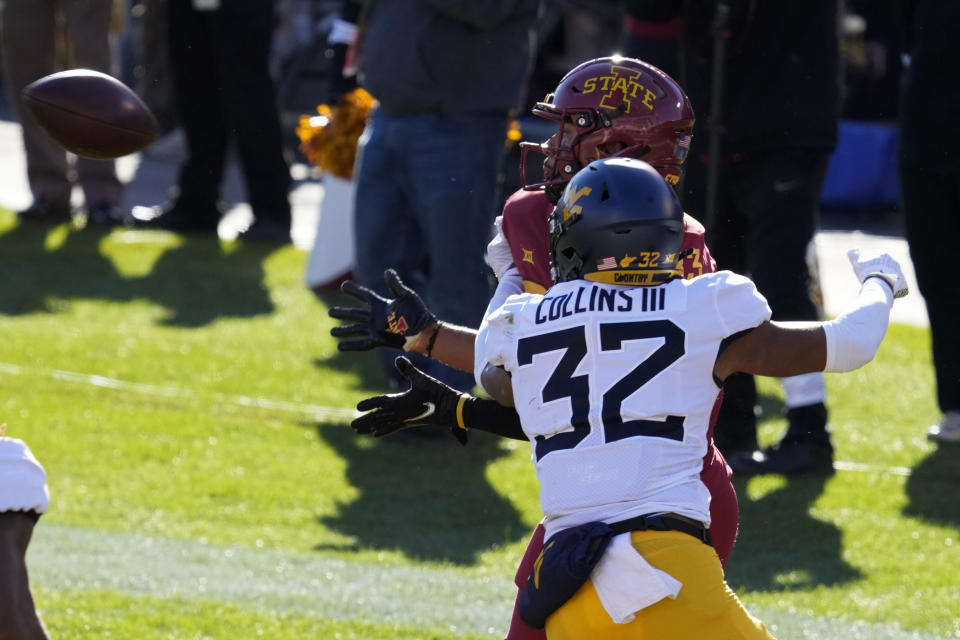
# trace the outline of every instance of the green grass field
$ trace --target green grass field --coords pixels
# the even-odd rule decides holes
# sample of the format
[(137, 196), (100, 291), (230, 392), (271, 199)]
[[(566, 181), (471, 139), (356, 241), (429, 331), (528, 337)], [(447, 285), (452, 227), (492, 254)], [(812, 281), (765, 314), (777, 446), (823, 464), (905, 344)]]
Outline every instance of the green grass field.
[[(25, 438), (47, 469), (52, 505), (37, 527), (29, 558), (35, 598), (53, 638), (424, 638), (497, 638), (504, 632), (513, 600), (512, 574), (538, 516), (536, 483), (526, 445), (475, 436), (466, 449), (450, 441), (375, 441), (356, 437), (347, 426), (355, 401), (380, 390), (382, 381), (373, 355), (342, 356), (328, 334), (327, 300), (319, 301), (301, 284), (306, 255), (296, 249), (223, 244), (211, 238), (152, 232), (51, 229), (17, 226), (12, 214), (0, 211), (0, 386), (0, 417), (11, 436)], [(738, 483), (742, 530), (727, 577), (749, 607), (783, 638), (960, 638), (960, 449), (937, 448), (924, 440), (925, 427), (936, 419), (927, 330), (893, 325), (875, 361), (857, 373), (827, 376), (839, 472), (827, 479), (758, 478)], [(778, 383), (763, 381), (763, 439), (774, 440), (783, 429)]]

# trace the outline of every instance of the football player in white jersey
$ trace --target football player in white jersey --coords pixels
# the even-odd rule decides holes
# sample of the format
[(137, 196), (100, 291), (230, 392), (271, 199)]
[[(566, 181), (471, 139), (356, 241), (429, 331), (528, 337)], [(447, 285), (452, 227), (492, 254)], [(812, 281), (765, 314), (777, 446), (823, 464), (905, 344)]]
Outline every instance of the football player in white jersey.
[[(872, 359), (885, 333), (893, 299), (907, 293), (900, 266), (886, 254), (867, 260), (852, 250), (849, 257), (863, 288), (849, 311), (825, 323), (772, 323), (768, 304), (749, 279), (724, 270), (687, 280), (677, 277), (683, 231), (682, 211), (674, 194), (653, 168), (638, 159), (595, 160), (569, 182), (550, 222), (555, 285), (544, 294), (514, 295), (485, 319), (477, 339), (478, 361), (488, 363), (477, 377), (500, 402), (514, 404), (533, 450), (548, 541), (521, 599), (521, 613), (531, 626), (546, 624), (548, 638), (771, 638), (763, 624), (749, 615), (725, 583), (717, 555), (709, 545), (709, 495), (699, 478), (710, 413), (724, 379), (735, 372), (781, 377), (816, 371), (850, 371)], [(570, 566), (582, 568), (577, 579), (571, 580)]]
[(49, 500), (45, 472), (23, 440), (4, 436), (4, 426), (0, 425), (0, 638), (15, 640), (50, 640), (47, 632), (36, 611), (30, 590), (25, 557), (35, 523), (46, 510)]

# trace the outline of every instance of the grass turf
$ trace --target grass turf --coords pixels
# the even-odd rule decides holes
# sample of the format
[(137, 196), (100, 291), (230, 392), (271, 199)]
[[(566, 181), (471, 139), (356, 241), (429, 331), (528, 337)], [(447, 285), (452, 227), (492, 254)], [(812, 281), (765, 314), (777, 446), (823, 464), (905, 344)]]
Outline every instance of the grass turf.
[[(449, 440), (360, 440), (338, 419), (319, 417), (317, 407), (348, 408), (383, 385), (373, 355), (341, 356), (329, 335), (325, 307), (340, 297), (316, 300), (301, 283), (306, 255), (294, 249), (222, 244), (214, 239), (149, 232), (44, 229), (17, 225), (7, 211), (0, 213), (0, 332), (1, 417), (12, 435), (26, 439), (47, 469), (53, 502), (44, 524), (306, 554), (354, 563), (431, 567), (468, 576), (510, 577), (538, 515), (536, 483), (525, 446), (476, 436), (466, 449)], [(855, 373), (828, 376), (831, 423), (841, 471), (829, 479), (757, 478), (736, 483), (741, 500), (741, 533), (727, 577), (749, 605), (845, 620), (893, 624), (946, 637), (960, 636), (960, 555), (956, 551), (960, 513), (955, 492), (960, 476), (955, 449), (934, 447), (923, 439), (924, 428), (936, 419), (927, 330), (893, 326), (874, 363)], [(463, 637), (461, 633), (372, 620), (341, 620), (336, 611), (267, 612), (235, 603), (65, 590), (44, 575), (36, 597), (57, 637), (100, 637), (107, 629), (122, 637), (255, 637), (257, 627), (273, 637)], [(779, 385), (762, 380), (762, 438), (771, 442), (783, 430)], [(490, 621), (499, 634), (507, 620)]]

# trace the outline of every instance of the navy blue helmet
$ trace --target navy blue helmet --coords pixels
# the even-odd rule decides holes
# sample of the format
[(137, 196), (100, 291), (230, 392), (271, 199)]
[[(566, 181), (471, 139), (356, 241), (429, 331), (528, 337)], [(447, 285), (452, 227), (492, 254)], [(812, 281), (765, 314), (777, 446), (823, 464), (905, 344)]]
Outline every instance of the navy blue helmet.
[(683, 211), (673, 190), (653, 167), (644, 161), (631, 158), (605, 158), (592, 162), (576, 174), (566, 186), (550, 221), (552, 269), (555, 282), (579, 279), (626, 285), (656, 285), (681, 275), (681, 250), (684, 232)]

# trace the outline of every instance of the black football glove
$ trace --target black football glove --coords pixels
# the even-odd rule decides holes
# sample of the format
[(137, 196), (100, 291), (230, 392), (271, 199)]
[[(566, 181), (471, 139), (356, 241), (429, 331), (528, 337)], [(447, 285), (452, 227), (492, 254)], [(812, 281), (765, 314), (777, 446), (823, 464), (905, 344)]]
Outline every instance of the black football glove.
[(394, 298), (384, 298), (368, 288), (349, 281), (342, 283), (341, 290), (365, 303), (366, 307), (331, 307), (327, 313), (332, 318), (354, 322), (332, 328), (330, 334), (337, 338), (357, 338), (340, 340), (337, 347), (341, 351), (364, 351), (383, 346), (402, 350), (407, 336), (415, 336), (437, 319), (427, 308), (417, 293), (403, 283), (394, 269), (387, 269), (384, 274), (387, 286)]
[(358, 403), (357, 410), (369, 412), (353, 420), (351, 425), (358, 434), (366, 434), (381, 437), (404, 428), (426, 426), (449, 427), (455, 438), (464, 446), (467, 442), (467, 431), (458, 425), (456, 411), (461, 397), (472, 400), (472, 396), (460, 392), (424, 373), (403, 356), (398, 356), (395, 361), (396, 368), (410, 383), (410, 389), (402, 393), (370, 397)]

